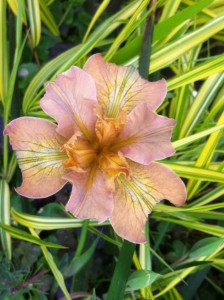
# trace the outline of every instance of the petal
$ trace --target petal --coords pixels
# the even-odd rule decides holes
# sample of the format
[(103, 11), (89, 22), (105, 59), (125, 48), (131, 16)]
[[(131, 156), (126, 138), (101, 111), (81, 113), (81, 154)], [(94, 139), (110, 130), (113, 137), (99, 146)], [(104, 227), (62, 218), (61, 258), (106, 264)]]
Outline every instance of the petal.
[(67, 160), (63, 161), (63, 165), (65, 168), (69, 168), (71, 170), (79, 172), (84, 172), (92, 165), (95, 160), (97, 156), (97, 151), (93, 147), (90, 142), (81, 136), (77, 133), (76, 133), (63, 145), (62, 149), (66, 152), (68, 156)]
[(72, 172), (66, 175), (65, 179), (69, 181), (73, 184), (72, 194), (66, 206), (66, 210), (70, 211), (73, 215), (79, 218), (84, 219), (88, 219), (92, 218), (97, 219), (99, 223), (103, 222), (111, 215), (113, 208), (113, 195), (112, 191), (108, 188), (106, 183), (106, 179), (104, 175), (101, 171), (98, 170), (96, 171), (93, 170), (87, 173), (78, 173)]
[(99, 157), (98, 159), (99, 167), (107, 176), (107, 180), (111, 181), (112, 180), (117, 176), (122, 173), (126, 174), (126, 176), (129, 176), (129, 168), (128, 164), (126, 160), (123, 156), (122, 153), (118, 152), (114, 153), (115, 152), (110, 152), (106, 153), (102, 153)]
[(106, 63), (100, 54), (95, 54), (89, 58), (84, 67), (84, 70), (94, 78), (97, 89), (97, 98), (100, 105), (102, 106), (107, 117), (117, 117), (121, 109), (129, 113), (138, 103), (147, 102), (152, 110), (156, 110), (161, 104), (165, 98), (167, 89), (165, 80), (160, 80), (156, 82), (150, 82), (141, 78), (137, 70), (133, 66), (125, 67), (121, 67), (111, 63)]
[(166, 167), (157, 163), (153, 163), (148, 166), (145, 166), (130, 162), (130, 167), (134, 175), (130, 181), (123, 175), (117, 178), (115, 182), (114, 209), (110, 221), (117, 234), (130, 241), (136, 243), (144, 243), (146, 240), (144, 234), (144, 228), (148, 215), (156, 204), (163, 199), (166, 199), (178, 206), (183, 204), (186, 199), (186, 190), (182, 181), (173, 171)]
[(118, 147), (124, 156), (136, 162), (143, 164), (149, 164), (153, 161), (163, 159), (171, 155), (175, 152), (170, 140), (171, 138), (172, 130), (176, 123), (176, 121), (163, 116), (158, 115), (151, 111), (149, 105), (145, 103), (140, 105), (135, 108), (132, 111), (128, 116), (126, 124), (123, 131), (119, 136), (115, 147)]
[(30, 117), (21, 117), (10, 122), (5, 129), (4, 134), (9, 135), (11, 145), (16, 152), (17, 159), (23, 175), (23, 182), (21, 186), (15, 190), (22, 195), (29, 198), (42, 198), (47, 197), (55, 193), (65, 185), (66, 181), (62, 177), (64, 174), (64, 169), (62, 165), (62, 160), (66, 158), (66, 154), (61, 152), (60, 147), (66, 140), (56, 132), (56, 125), (46, 120)]
[(71, 67), (68, 71), (58, 75), (55, 81), (46, 85), (46, 93), (41, 101), (41, 106), (43, 110), (57, 121), (58, 125), (57, 132), (67, 138), (69, 138), (78, 130), (82, 132), (88, 139), (94, 130), (94, 126), (96, 121), (96, 116), (94, 112), (96, 101), (96, 89), (94, 81), (89, 74), (86, 73), (77, 67)]
[(118, 118), (108, 118), (102, 117), (98, 114), (98, 121), (97, 119), (95, 130), (98, 141), (100, 143), (101, 147), (107, 147), (111, 145), (117, 137), (118, 136), (120, 132), (122, 132), (126, 123), (126, 113), (122, 111), (121, 111), (117, 117)]

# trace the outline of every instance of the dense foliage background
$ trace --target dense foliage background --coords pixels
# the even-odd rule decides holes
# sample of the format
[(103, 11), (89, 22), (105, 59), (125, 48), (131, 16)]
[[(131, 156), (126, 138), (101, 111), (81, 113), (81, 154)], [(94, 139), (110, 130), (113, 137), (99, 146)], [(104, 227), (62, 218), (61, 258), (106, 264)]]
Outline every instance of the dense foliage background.
[[(223, 134), (224, 122), (224, 53), (224, 0), (157, 0), (149, 10), (149, 1), (139, 1), (35, 0), (0, 0), (0, 89), (2, 130), (10, 120), (23, 115), (48, 118), (40, 109), (39, 102), (44, 92), (44, 83), (54, 79), (55, 75), (74, 65), (82, 67), (88, 56), (97, 52), (102, 53), (106, 60), (121, 65), (131, 64), (138, 67), (146, 17), (155, 14), (154, 31), (152, 45), (149, 80), (166, 79), (168, 84), (167, 98), (158, 112), (178, 120), (173, 136), (173, 142), (176, 152), (170, 159), (162, 162), (173, 169), (185, 181), (188, 192), (188, 202), (181, 208), (174, 207), (165, 202), (158, 204), (149, 218), (148, 244), (136, 247), (124, 297), (120, 299), (151, 299), (184, 300), (199, 299), (214, 300), (224, 298), (224, 252), (223, 248), (224, 232), (223, 228), (224, 214)], [(98, 228), (95, 221), (80, 221), (65, 213), (63, 204), (67, 202), (71, 189), (69, 185), (53, 197), (38, 200), (26, 199), (17, 194), (13, 189), (21, 184), (21, 176), (15, 157), (8, 144), (8, 138), (1, 139), (1, 154), (2, 176), (0, 181), (1, 205), (0, 292), (1, 299), (75, 299), (106, 299), (111, 280), (122, 243), (121, 239), (115, 235), (108, 222)]]

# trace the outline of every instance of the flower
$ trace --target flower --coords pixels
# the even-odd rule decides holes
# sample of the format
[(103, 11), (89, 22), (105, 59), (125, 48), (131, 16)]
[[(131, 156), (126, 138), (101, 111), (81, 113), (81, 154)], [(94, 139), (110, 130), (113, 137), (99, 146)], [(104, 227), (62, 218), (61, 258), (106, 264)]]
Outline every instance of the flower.
[(44, 112), (56, 120), (57, 125), (45, 119), (30, 117), (21, 117), (10, 122), (5, 129), (4, 133), (9, 135), (11, 145), (16, 152), (17, 157), (23, 176), (22, 185), (15, 190), (20, 194), (30, 198), (42, 198), (50, 196), (59, 190), (69, 181), (73, 186), (72, 193), (65, 208), (75, 216), (82, 219), (96, 218), (100, 224), (108, 218), (116, 233), (122, 237), (134, 243), (142, 243), (146, 241), (144, 234), (144, 227), (149, 213), (158, 202), (165, 199), (178, 206), (182, 205), (186, 198), (186, 189), (180, 178), (171, 170), (165, 166), (153, 161), (163, 159), (173, 154), (174, 150), (170, 141), (172, 130), (175, 125), (175, 120), (158, 115), (154, 112), (166, 97), (166, 84), (164, 79), (156, 82), (149, 82), (141, 78), (137, 70), (133, 66), (121, 67), (104, 61), (100, 54), (95, 54), (89, 58), (83, 69), (73, 66), (67, 71), (57, 76), (56, 80), (46, 85), (46, 92), (41, 101), (41, 107)]

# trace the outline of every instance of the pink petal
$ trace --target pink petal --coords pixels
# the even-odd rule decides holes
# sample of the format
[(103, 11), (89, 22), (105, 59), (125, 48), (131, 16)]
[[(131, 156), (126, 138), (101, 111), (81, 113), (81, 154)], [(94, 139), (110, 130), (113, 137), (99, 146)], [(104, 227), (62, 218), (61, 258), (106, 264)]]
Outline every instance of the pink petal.
[(99, 170), (92, 173), (77, 173), (73, 172), (66, 175), (65, 179), (69, 181), (73, 184), (72, 194), (66, 206), (66, 210), (70, 211), (73, 215), (79, 218), (84, 219), (88, 219), (92, 218), (97, 219), (99, 223), (103, 222), (111, 215), (113, 208), (113, 195), (112, 191), (108, 188), (104, 174)]
[(89, 58), (84, 67), (84, 70), (94, 78), (97, 89), (97, 98), (100, 105), (102, 106), (107, 117), (116, 118), (122, 108), (123, 111), (129, 112), (137, 105), (144, 102), (148, 103), (151, 110), (156, 110), (162, 103), (166, 95), (166, 84), (165, 80), (160, 80), (156, 82), (150, 82), (141, 78), (137, 70), (133, 66), (123, 67), (110, 63), (106, 63), (100, 54), (95, 54)]
[(116, 233), (122, 237), (134, 243), (143, 243), (147, 240), (144, 235), (144, 228), (148, 215), (156, 204), (163, 199), (167, 199), (172, 203), (178, 206), (184, 204), (186, 197), (186, 190), (182, 181), (173, 171), (166, 167), (157, 163), (153, 163), (148, 166), (144, 166), (131, 162), (129, 164), (134, 176), (129, 180), (123, 175), (117, 178), (115, 183), (114, 208), (110, 221)]
[(144, 103), (135, 107), (132, 111), (128, 116), (127, 121), (122, 133), (119, 135), (117, 143), (114, 147), (119, 147), (124, 156), (136, 162), (143, 164), (148, 164), (153, 161), (163, 159), (171, 155), (175, 152), (170, 141), (173, 127), (176, 125), (176, 121), (163, 116), (158, 115), (151, 111), (148, 104)]
[(92, 132), (93, 134), (96, 117), (94, 111), (96, 103), (96, 89), (94, 81), (90, 75), (77, 67), (71, 67), (68, 71), (58, 75), (55, 81), (46, 85), (46, 93), (41, 101), (41, 107), (45, 112), (57, 121), (58, 125), (57, 132), (67, 138), (69, 138), (78, 130), (82, 132), (89, 140)]
[(66, 181), (62, 177), (64, 174), (64, 169), (62, 165), (62, 160), (66, 158), (66, 154), (61, 152), (60, 147), (65, 143), (65, 139), (56, 132), (56, 125), (46, 120), (30, 117), (21, 117), (10, 122), (6, 127), (4, 133), (5, 134), (9, 135), (11, 145), (16, 152), (17, 159), (23, 175), (23, 182), (21, 186), (15, 190), (22, 195), (29, 198), (42, 198), (47, 197), (55, 193), (65, 185)]

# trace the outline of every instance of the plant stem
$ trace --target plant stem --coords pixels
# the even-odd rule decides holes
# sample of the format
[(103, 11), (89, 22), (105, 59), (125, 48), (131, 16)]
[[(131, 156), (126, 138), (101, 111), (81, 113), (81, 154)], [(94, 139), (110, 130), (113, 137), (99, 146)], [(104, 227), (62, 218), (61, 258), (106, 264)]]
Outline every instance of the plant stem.
[(82, 229), (79, 241), (75, 254), (76, 257), (81, 255), (81, 254), (83, 251), (84, 246), (86, 241), (87, 232), (88, 230), (89, 220), (86, 220), (83, 222)]
[(111, 282), (108, 293), (107, 298), (107, 300), (123, 300), (124, 298), (124, 293), (130, 269), (135, 248), (135, 244), (128, 242), (130, 241), (124, 240), (116, 265)]
[[(77, 257), (81, 255), (83, 251), (86, 240), (88, 230), (89, 220), (86, 220), (83, 222), (82, 229), (80, 237), (77, 248), (75, 253), (75, 257)], [(74, 290), (75, 284), (75, 277), (74, 275), (72, 282), (72, 291)]]
[[(135, 244), (129, 242), (124, 240), (115, 268), (112, 278), (110, 286), (108, 291), (107, 300), (123, 300), (125, 291), (126, 284), (130, 270), (131, 264), (135, 249)], [(153, 35), (154, 13), (153, 15), (153, 11), (147, 18), (145, 28), (142, 45), (140, 56), (139, 67), (139, 73), (143, 78), (148, 79), (149, 69), (151, 50), (151, 46)], [(150, 10), (157, 0), (151, 0), (149, 4), (148, 9)]]
[[(143, 39), (142, 44), (140, 57), (139, 62), (139, 72), (141, 76), (145, 79), (148, 79), (149, 70), (150, 66), (150, 59), (152, 47), (153, 34), (154, 26), (154, 16), (155, 10), (151, 10), (153, 11), (147, 16)], [(148, 10), (149, 10), (155, 5), (156, 1), (157, 0), (151, 0), (148, 6)]]
[(39, 70), (41, 69), (41, 64), (36, 50), (33, 46), (31, 37), (30, 32), (28, 27), (27, 26), (25, 27), (26, 31), (28, 40), (31, 50), (33, 54), (33, 56)]
[(59, 23), (58, 22), (58, 27), (60, 27), (66, 18), (71, 9), (72, 9), (73, 3), (71, 2), (68, 6), (66, 10)]

